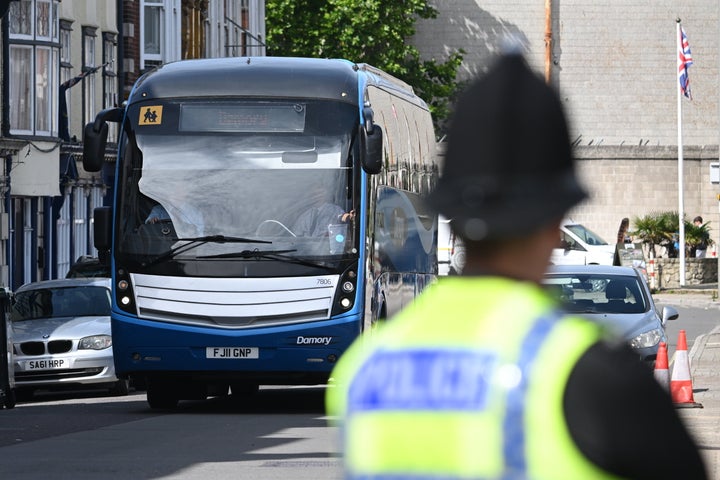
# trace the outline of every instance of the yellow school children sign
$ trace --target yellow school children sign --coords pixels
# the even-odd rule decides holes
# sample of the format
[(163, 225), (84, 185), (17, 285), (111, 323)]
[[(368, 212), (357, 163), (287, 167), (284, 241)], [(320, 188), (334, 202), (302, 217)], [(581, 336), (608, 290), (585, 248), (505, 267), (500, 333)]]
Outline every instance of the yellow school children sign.
[(138, 124), (142, 126), (149, 125), (162, 125), (162, 116), (163, 106), (159, 105), (157, 106), (153, 106), (141, 107), (139, 117)]

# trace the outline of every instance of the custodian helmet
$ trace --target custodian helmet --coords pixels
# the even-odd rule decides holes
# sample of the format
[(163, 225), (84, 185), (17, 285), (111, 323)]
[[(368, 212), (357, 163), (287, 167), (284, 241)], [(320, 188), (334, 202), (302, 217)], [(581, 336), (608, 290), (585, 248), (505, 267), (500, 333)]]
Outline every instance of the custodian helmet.
[(588, 196), (576, 177), (565, 115), (557, 93), (532, 72), (520, 54), (502, 55), (484, 76), (469, 87), (459, 98), (450, 126), (443, 173), (429, 201), (440, 213), (451, 219), (456, 233), (467, 240), (499, 239), (523, 236), (564, 215), (569, 209)]

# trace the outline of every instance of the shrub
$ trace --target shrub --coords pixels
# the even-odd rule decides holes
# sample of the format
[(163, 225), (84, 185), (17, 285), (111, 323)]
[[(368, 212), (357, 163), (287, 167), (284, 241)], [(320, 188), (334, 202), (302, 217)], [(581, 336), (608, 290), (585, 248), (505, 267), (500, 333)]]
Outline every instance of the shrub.
[[(679, 216), (677, 212), (656, 212), (640, 217), (633, 217), (634, 230), (629, 233), (645, 244), (650, 258), (657, 258), (656, 247), (664, 248), (667, 253), (668, 257), (678, 257), (677, 247), (679, 231)], [(695, 248), (704, 240), (709, 245), (714, 244), (709, 235), (708, 222), (698, 227), (684, 218), (686, 256), (694, 257)]]

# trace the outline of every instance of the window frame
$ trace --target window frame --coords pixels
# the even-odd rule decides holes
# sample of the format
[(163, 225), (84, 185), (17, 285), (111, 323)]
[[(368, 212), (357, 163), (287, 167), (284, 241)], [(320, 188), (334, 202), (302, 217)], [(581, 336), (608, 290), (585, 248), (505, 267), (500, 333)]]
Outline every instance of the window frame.
[[(96, 45), (97, 33), (97, 27), (91, 26), (82, 26), (82, 71), (83, 73), (92, 71), (96, 67), (97, 43)], [(82, 124), (84, 125), (92, 121), (97, 113), (96, 108), (96, 79), (95, 72), (87, 74), (82, 81), (83, 103), (83, 115)]]
[(29, 58), (22, 59), (30, 64), (13, 70), (12, 65), (18, 62), (8, 62), (7, 79), (8, 110), (6, 119), (8, 124), (7, 130), (10, 135), (48, 137), (55, 137), (59, 136), (58, 107), (58, 90), (52, 86), (60, 84), (60, 42), (58, 10), (59, 0), (22, 0), (11, 2), (7, 13), (8, 23), (8, 57), (13, 58), (13, 52), (28, 50)]
[[(165, 33), (166, 29), (165, 20), (165, 6), (163, 0), (141, 0), (140, 11), (140, 57), (141, 69), (146, 68), (146, 62), (153, 65), (164, 62), (163, 58), (165, 47)], [(147, 40), (146, 35), (148, 15), (146, 14), (148, 9), (153, 9), (157, 10), (157, 24), (155, 29), (158, 42), (157, 52), (148, 53), (147, 48)]]
[[(118, 106), (118, 87), (116, 67), (117, 55), (117, 34), (110, 32), (102, 32), (102, 61), (103, 101), (102, 108), (104, 109)], [(114, 122), (108, 122), (108, 140), (113, 143), (116, 143), (118, 127), (118, 124)]]

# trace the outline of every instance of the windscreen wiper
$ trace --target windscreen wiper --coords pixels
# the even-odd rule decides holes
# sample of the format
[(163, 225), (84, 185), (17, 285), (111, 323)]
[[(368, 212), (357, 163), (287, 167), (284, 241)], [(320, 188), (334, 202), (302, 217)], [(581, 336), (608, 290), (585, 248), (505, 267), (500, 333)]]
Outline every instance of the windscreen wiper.
[(179, 254), (195, 248), (206, 243), (254, 243), (271, 244), (271, 241), (221, 235), (210, 235), (191, 238), (180, 238), (176, 241), (183, 241), (187, 243), (172, 248), (156, 257), (150, 261), (144, 264), (144, 266), (151, 266), (174, 257)]
[(238, 252), (231, 252), (197, 257), (206, 259), (210, 258), (214, 259), (223, 258), (265, 259), (297, 264), (307, 266), (321, 268), (328, 270), (334, 270), (334, 267), (329, 266), (297, 257), (286, 255), (285, 254), (297, 251), (296, 249), (280, 250), (263, 250), (256, 249), (252, 250), (245, 250)]

